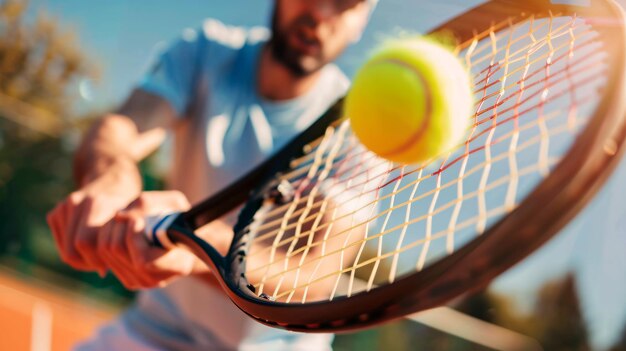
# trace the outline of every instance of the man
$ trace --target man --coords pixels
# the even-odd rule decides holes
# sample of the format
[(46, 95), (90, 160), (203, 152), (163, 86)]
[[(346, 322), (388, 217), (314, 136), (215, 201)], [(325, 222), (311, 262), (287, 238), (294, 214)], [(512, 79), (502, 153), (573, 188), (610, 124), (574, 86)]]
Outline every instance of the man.
[[(156, 288), (141, 293), (136, 304), (116, 322), (104, 328), (95, 339), (78, 347), (83, 350), (142, 349), (204, 350), (209, 349), (330, 349), (331, 335), (296, 334), (264, 327), (243, 315), (214, 284), (207, 268), (192, 255), (179, 249), (166, 252), (149, 246), (141, 234), (145, 215), (166, 211), (179, 211), (219, 190), (252, 168), (309, 125), (348, 88), (347, 78), (331, 63), (352, 42), (359, 39), (374, 4), (374, 0), (276, 0), (270, 33), (261, 28), (247, 29), (228, 27), (214, 20), (207, 20), (199, 31), (187, 31), (160, 56), (157, 62), (117, 113), (106, 115), (90, 129), (76, 155), (75, 176), (80, 187), (48, 214), (48, 220), (63, 260), (76, 269), (105, 273), (110, 269), (128, 289)], [(174, 134), (174, 157), (168, 187), (177, 191), (143, 193), (137, 162), (155, 150), (164, 139), (167, 130)], [(203, 237), (219, 250), (225, 251), (232, 235), (230, 217), (209, 224)]]

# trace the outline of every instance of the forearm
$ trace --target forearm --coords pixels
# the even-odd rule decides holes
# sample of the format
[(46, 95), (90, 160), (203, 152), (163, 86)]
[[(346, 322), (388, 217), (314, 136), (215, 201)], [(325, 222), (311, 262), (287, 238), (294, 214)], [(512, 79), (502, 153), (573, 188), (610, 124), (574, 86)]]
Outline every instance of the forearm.
[[(170, 255), (164, 268), (156, 270), (152, 263), (163, 253), (153, 254), (156, 249), (148, 246), (139, 227), (146, 216), (164, 212), (183, 211), (190, 207), (184, 195), (174, 192), (142, 192), (142, 182), (137, 163), (157, 148), (164, 140), (165, 130), (171, 126), (174, 119), (174, 112), (167, 102), (157, 96), (136, 90), (122, 107), (119, 113), (104, 116), (89, 129), (75, 154), (74, 173), (78, 188), (70, 194), (49, 213), (47, 218), (63, 260), (76, 269), (88, 271), (98, 271), (101, 275), (110, 269), (128, 288), (153, 287), (172, 277), (189, 272), (190, 255)], [(171, 262), (176, 263), (169, 269)]]
[(136, 137), (137, 132), (131, 121), (127, 117), (116, 115), (107, 115), (93, 125), (84, 137), (82, 142), (75, 155), (74, 168), (74, 176), (78, 185), (82, 186), (110, 171), (113, 165), (129, 165), (135, 162), (132, 155), (129, 145)]

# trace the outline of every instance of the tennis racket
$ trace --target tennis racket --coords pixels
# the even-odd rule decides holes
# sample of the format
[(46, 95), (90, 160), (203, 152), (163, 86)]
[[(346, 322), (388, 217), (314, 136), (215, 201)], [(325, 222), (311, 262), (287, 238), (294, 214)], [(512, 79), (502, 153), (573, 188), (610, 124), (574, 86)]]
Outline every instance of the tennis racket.
[[(226, 293), (241, 310), (262, 323), (291, 330), (320, 332), (363, 328), (446, 303), (459, 295), (485, 287), (490, 281), (545, 243), (589, 201), (611, 172), (623, 151), (626, 110), (624, 13), (613, 0), (585, 1), (586, 5), (565, 5), (543, 0), (492, 0), (472, 9), (431, 31), (457, 38), (456, 53), (471, 72), (476, 103), (465, 142), (421, 165), (397, 165), (376, 157), (357, 142), (343, 113), (341, 99), (309, 128), (249, 174), (187, 212), (149, 219), (148, 240), (166, 248), (182, 244), (213, 269)], [(225, 257), (194, 234), (195, 230), (243, 204), (229, 251)]]

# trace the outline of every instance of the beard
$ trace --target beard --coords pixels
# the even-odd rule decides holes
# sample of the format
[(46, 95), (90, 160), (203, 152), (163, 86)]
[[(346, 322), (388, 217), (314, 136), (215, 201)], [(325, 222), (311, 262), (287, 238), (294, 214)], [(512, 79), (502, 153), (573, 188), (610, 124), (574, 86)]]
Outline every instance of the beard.
[(308, 25), (314, 25), (313, 20), (309, 18), (305, 17), (298, 18), (284, 29), (280, 29), (277, 11), (275, 10), (273, 14), (271, 25), (271, 37), (268, 43), (272, 57), (290, 71), (294, 75), (300, 77), (309, 75), (321, 69), (327, 63), (324, 59), (321, 50), (319, 55), (312, 56), (303, 54), (289, 44), (288, 36), (297, 26)]

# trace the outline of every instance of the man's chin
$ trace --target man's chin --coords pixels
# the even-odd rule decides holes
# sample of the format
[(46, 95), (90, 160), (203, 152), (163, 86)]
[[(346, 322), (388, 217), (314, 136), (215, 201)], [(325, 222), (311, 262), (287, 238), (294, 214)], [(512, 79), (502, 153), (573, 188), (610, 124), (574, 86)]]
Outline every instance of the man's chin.
[(321, 69), (325, 64), (316, 59), (308, 57), (302, 57), (297, 60), (287, 60), (281, 61), (291, 72), (293, 74), (301, 77), (310, 75), (315, 73)]
[(298, 51), (297, 50), (283, 46), (277, 46), (273, 43), (271, 50), (275, 60), (281, 64), (286, 68), (294, 75), (300, 77), (309, 75), (314, 73), (321, 69), (325, 64), (319, 59), (315, 57), (298, 54), (298, 55), (293, 54)]

